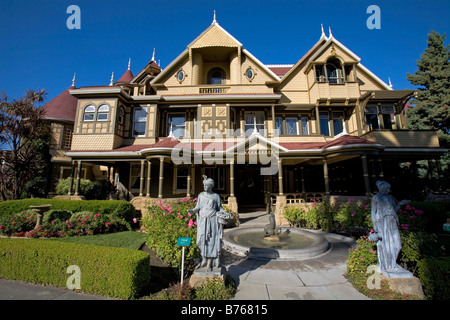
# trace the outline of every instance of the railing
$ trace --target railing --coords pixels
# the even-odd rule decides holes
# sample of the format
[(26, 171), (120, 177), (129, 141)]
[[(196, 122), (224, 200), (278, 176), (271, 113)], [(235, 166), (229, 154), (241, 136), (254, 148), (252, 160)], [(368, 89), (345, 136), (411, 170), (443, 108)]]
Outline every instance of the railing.
[[(312, 192), (314, 193), (285, 193), (282, 195), (286, 196), (286, 203), (289, 204), (294, 204), (314, 202), (321, 202), (323, 201), (324, 193)], [(276, 197), (280, 194), (276, 193), (272, 193), (271, 195), (273, 198), (273, 202), (275, 205), (276, 201)]]
[(202, 94), (224, 94), (229, 93), (229, 87), (209, 87), (207, 88), (199, 88), (199, 93)]

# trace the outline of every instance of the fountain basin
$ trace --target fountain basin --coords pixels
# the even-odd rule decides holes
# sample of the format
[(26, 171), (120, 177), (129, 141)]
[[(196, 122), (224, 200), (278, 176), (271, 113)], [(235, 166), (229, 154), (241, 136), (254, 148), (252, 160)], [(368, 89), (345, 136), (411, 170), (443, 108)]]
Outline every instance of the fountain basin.
[(302, 229), (292, 228), (281, 228), (280, 241), (265, 241), (261, 228), (254, 227), (242, 228), (228, 230), (224, 233), (223, 240), (223, 245), (226, 250), (238, 255), (264, 259), (301, 259), (315, 257), (328, 251), (330, 247), (329, 243), (322, 235)]

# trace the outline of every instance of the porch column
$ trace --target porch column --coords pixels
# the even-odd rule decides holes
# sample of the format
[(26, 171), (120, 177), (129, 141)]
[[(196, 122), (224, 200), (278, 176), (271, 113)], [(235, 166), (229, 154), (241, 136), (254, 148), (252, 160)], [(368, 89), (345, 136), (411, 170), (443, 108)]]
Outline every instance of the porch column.
[(371, 191), (377, 190), (376, 189), (376, 172), (375, 168), (374, 159), (369, 159), (369, 164), (370, 166), (369, 171), (370, 169), (371, 187)]
[(362, 164), (363, 170), (363, 174), (365, 186), (366, 195), (370, 193), (370, 182), (368, 168), (367, 159), (366, 155), (361, 155)]
[(145, 160), (141, 160), (140, 177), (140, 190), (139, 195), (141, 198), (144, 194), (144, 178), (145, 164)]
[(73, 182), (75, 171), (75, 163), (73, 160), (71, 168), (71, 172), (69, 180), (69, 185), (68, 194), (69, 196), (72, 195), (73, 187)]
[(316, 122), (316, 134), (320, 134), (320, 116), (319, 109), (318, 105), (315, 106)]
[(230, 197), (234, 197), (235, 196), (234, 193), (234, 161), (231, 161), (230, 164)]
[(324, 174), (325, 190), (325, 194), (328, 195), (330, 194), (330, 187), (329, 183), (328, 168), (327, 160), (325, 157), (323, 160), (323, 170)]
[(151, 183), (151, 161), (149, 160), (147, 160), (147, 180), (146, 187), (147, 191), (146, 193), (146, 197), (150, 197), (151, 195), (150, 191)]
[(160, 199), (162, 199), (163, 188), (164, 172), (164, 157), (161, 157), (160, 160), (159, 180), (158, 197)]
[(282, 159), (280, 158), (278, 158), (278, 170), (279, 188), (279, 196), (283, 196), (283, 176)]
[(187, 193), (186, 197), (189, 198), (191, 197), (191, 171), (192, 167), (191, 166), (193, 165), (189, 164), (188, 166), (187, 181)]
[(305, 190), (305, 186), (304, 171), (304, 167), (301, 167), (301, 181), (302, 189), (302, 193), (303, 193), (307, 192)]
[(81, 177), (82, 167), (82, 162), (80, 161), (78, 161), (77, 176), (75, 191), (75, 195), (78, 196), (79, 194), (79, 190)]

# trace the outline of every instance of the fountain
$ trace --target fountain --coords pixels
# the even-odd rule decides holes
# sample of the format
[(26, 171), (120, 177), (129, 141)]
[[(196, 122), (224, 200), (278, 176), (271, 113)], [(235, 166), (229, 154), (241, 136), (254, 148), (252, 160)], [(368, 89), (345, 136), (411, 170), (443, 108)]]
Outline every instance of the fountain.
[(269, 219), (269, 223), (263, 228), (263, 235), (260, 227), (241, 227), (229, 230), (224, 234), (223, 241), (224, 246), (227, 250), (236, 254), (256, 258), (279, 259), (297, 259), (308, 258), (316, 256), (326, 252), (330, 247), (328, 241), (319, 233), (296, 228), (292, 228), (276, 227), (275, 218), (272, 207), (273, 207), (272, 198), (270, 198), (270, 204), (268, 209)]

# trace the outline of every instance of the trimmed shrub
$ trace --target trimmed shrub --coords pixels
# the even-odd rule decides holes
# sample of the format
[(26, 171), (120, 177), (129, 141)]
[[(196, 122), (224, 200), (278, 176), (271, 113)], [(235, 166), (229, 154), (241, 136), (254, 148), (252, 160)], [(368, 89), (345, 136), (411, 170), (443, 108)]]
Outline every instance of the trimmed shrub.
[(195, 289), (195, 300), (230, 300), (236, 292), (235, 284), (232, 278), (229, 276), (225, 278), (225, 284), (223, 278), (215, 276), (208, 280)]
[(0, 239), (0, 277), (34, 283), (65, 287), (70, 276), (67, 272), (69, 266), (74, 265), (80, 268), (81, 290), (90, 293), (124, 299), (135, 298), (149, 282), (150, 274), (150, 258), (148, 253), (141, 251), (126, 249), (47, 240), (25, 239)]
[(283, 212), (284, 216), (289, 222), (292, 226), (297, 227), (301, 227), (306, 225), (305, 216), (305, 210), (299, 205), (288, 205), (290, 206), (286, 206)]
[(120, 200), (78, 200), (52, 199), (37, 198), (33, 199), (27, 199), (6, 201), (0, 202), (0, 216), (4, 214), (15, 213), (21, 212), (25, 210), (29, 210), (30, 205), (52, 204), (52, 210), (56, 210), (73, 212), (90, 211), (97, 214), (111, 214), (119, 218), (125, 219), (127, 222), (131, 223), (133, 218), (136, 218), (136, 212), (132, 204), (126, 201)]
[(432, 300), (450, 300), (450, 257), (446, 256), (448, 257), (434, 258), (429, 257), (423, 259), (418, 262), (418, 270), (419, 278), (422, 284), (426, 298)]

